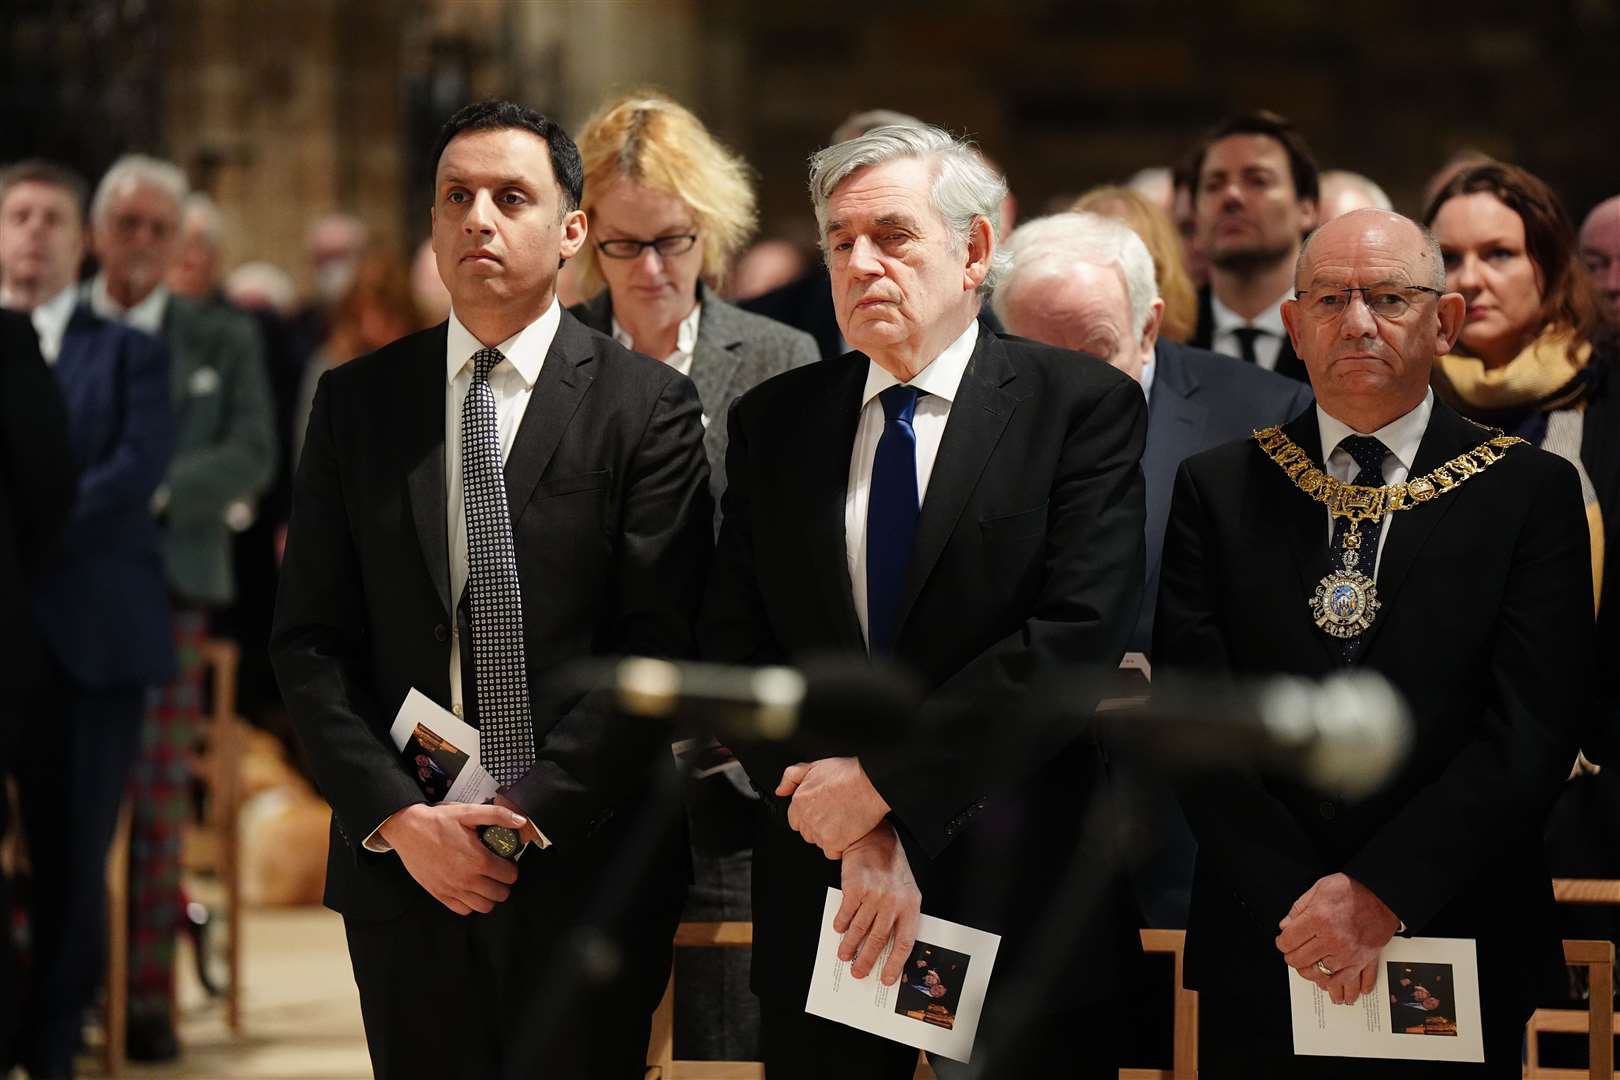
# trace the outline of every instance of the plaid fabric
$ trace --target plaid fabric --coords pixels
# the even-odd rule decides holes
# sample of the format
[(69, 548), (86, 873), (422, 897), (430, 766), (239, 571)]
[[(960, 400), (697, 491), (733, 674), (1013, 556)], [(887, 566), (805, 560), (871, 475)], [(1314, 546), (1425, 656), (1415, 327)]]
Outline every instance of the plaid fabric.
[(173, 618), (180, 673), (174, 683), (150, 692), (141, 755), (133, 770), (129, 788), (132, 816), (130, 860), (130, 923), (128, 971), (129, 1006), (132, 1017), (166, 1017), (172, 1015), (174, 991), (174, 954), (182, 917), (180, 870), (182, 830), (190, 811), (191, 757), (200, 724), (205, 669), (199, 652), (208, 625), (205, 611), (177, 609)]

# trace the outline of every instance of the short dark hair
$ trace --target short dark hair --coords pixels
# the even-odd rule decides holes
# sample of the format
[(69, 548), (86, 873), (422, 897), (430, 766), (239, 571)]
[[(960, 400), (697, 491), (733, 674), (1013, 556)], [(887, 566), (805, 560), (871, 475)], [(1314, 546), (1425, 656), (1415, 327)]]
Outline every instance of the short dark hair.
[(1267, 110), (1256, 110), (1227, 117), (1205, 134), (1196, 147), (1188, 162), (1192, 190), (1196, 191), (1208, 151), (1218, 140), (1237, 135), (1262, 135), (1277, 141), (1285, 150), (1296, 195), (1315, 201), (1319, 199), (1319, 167), (1305, 140), (1294, 125), (1280, 114)]
[(84, 219), (88, 201), (88, 185), (84, 178), (69, 168), (44, 159), (25, 159), (0, 170), (0, 202), (1, 204), (14, 186), (29, 182), (45, 184), (65, 190), (77, 206), (80, 220)]
[(561, 212), (565, 214), (579, 208), (583, 190), (583, 166), (577, 145), (563, 128), (544, 115), (517, 103), (502, 99), (489, 99), (468, 105), (457, 111), (442, 127), (432, 158), (435, 171), (446, 148), (455, 137), (469, 131), (516, 129), (528, 131), (546, 142), (553, 171), (561, 193)]

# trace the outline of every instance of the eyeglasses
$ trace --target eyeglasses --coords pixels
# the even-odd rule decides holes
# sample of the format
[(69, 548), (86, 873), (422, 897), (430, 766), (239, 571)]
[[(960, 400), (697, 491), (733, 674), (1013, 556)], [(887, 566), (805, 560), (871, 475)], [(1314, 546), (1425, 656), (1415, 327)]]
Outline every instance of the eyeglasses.
[(1374, 316), (1386, 320), (1396, 320), (1404, 316), (1416, 301), (1415, 293), (1443, 296), (1442, 290), (1417, 285), (1387, 286), (1328, 288), (1298, 291), (1295, 297), (1307, 315), (1321, 321), (1335, 319), (1348, 310), (1356, 293), (1360, 293), (1368, 309)]
[(616, 239), (597, 241), (597, 248), (605, 256), (616, 259), (634, 259), (639, 257), (645, 249), (652, 248), (662, 257), (676, 256), (690, 251), (698, 238), (697, 234), (659, 236), (652, 240)]

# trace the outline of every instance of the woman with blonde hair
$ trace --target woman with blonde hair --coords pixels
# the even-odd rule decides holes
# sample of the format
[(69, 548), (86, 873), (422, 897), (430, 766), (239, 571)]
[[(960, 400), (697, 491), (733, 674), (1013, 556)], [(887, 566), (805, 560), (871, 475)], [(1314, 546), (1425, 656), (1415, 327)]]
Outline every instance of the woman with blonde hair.
[(1120, 186), (1099, 186), (1081, 195), (1069, 209), (1073, 211), (1094, 213), (1121, 221), (1141, 238), (1152, 258), (1158, 291), (1165, 304), (1159, 337), (1184, 344), (1193, 334), (1197, 321), (1197, 297), (1190, 277), (1183, 263), (1181, 240), (1172, 221), (1163, 210), (1138, 192)]
[(714, 290), (757, 227), (756, 202), (749, 170), (744, 161), (714, 138), (693, 113), (661, 94), (640, 93), (610, 101), (589, 119), (578, 137), (585, 177), (582, 205), (589, 222), (589, 239), (574, 262), (575, 279), (587, 300), (570, 311), (588, 326), (610, 335), (627, 347), (676, 367), (696, 383), (707, 426), (705, 441), (718, 514), (725, 479), (726, 413), (732, 399), (774, 374), (820, 357), (809, 335), (725, 303)]
[[(726, 303), (715, 290), (756, 227), (755, 195), (746, 163), (716, 140), (693, 113), (660, 94), (640, 93), (610, 101), (594, 114), (577, 136), (585, 174), (581, 208), (588, 217), (588, 240), (573, 263), (574, 279), (588, 299), (569, 310), (589, 327), (611, 335), (624, 346), (675, 367), (694, 380), (702, 404), (717, 523), (725, 479), (728, 407), (735, 398), (772, 375), (820, 358), (811, 336)], [(739, 765), (719, 746), (698, 750), (701, 778), (689, 781), (686, 791), (694, 876), (683, 918), (690, 921), (751, 920), (750, 886), (755, 798)], [(684, 1059), (757, 1060), (759, 1004), (749, 990), (748, 958), (734, 950), (692, 950), (676, 963), (675, 1053)]]

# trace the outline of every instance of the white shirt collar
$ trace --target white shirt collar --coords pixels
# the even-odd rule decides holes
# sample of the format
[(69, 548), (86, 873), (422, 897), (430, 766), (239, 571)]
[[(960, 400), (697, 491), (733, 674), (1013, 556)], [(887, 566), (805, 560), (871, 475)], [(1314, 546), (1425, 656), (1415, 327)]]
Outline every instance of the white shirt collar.
[[(540, 317), (496, 347), (529, 387), (535, 384), (560, 324), (561, 308), (554, 296), (552, 303)], [(452, 308), (448, 318), (447, 344), (446, 349), (447, 383), (452, 382), (460, 372), (469, 367), (473, 356), (485, 346), (462, 324)]]
[[(1432, 411), (1434, 396), (1431, 388), (1419, 404), (1407, 413), (1374, 432), (1366, 433), (1378, 439), (1399, 462), (1402, 469), (1410, 472)], [(1344, 438), (1358, 432), (1329, 414), (1317, 403), (1316, 410), (1325, 465)], [(1390, 479), (1386, 469), (1386, 483)]]
[(1154, 354), (1150, 354), (1140, 374), (1139, 381), (1145, 399), (1151, 402), (1151, 391), (1156, 367)]
[(59, 356), (66, 329), (75, 308), (78, 289), (70, 285), (48, 300), (36, 306), (30, 313), (31, 320), (38, 336), (41, 353), (48, 363), (54, 364)]
[[(907, 383), (949, 404), (957, 392), (966, 367), (975, 349), (979, 325), (976, 317), (958, 338)], [(900, 381), (884, 368), (869, 360), (869, 369), (861, 401), (863, 407), (890, 386), (898, 385)]]
[(153, 335), (161, 336), (170, 292), (167, 286), (161, 284), (133, 307), (125, 309), (113, 298), (107, 288), (105, 274), (96, 274), (90, 286), (89, 297), (93, 311), (103, 318), (124, 323)]
[[(689, 356), (694, 352), (702, 309), (702, 304), (699, 300), (688, 315), (678, 323), (675, 350), (669, 357), (657, 358), (667, 362), (681, 356)], [(611, 333), (616, 342), (627, 349), (635, 349), (634, 341), (629, 333), (614, 316), (611, 320)]]
[(1281, 338), (1286, 336), (1286, 329), (1281, 316), (1281, 307), (1285, 297), (1281, 297), (1269, 308), (1252, 320), (1247, 320), (1223, 304), (1211, 291), (1211, 308), (1214, 325), (1214, 333), (1218, 335), (1245, 326), (1258, 329)]

